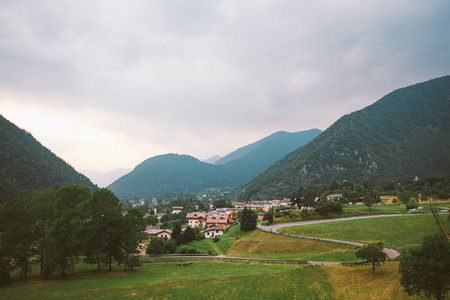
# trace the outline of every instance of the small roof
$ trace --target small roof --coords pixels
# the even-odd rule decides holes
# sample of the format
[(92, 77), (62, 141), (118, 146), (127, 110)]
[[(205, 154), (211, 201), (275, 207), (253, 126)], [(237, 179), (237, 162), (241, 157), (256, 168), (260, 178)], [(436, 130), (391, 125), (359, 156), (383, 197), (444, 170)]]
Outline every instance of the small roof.
[(216, 230), (219, 230), (224, 231), (224, 228), (220, 226), (214, 226), (209, 228), (205, 230), (204, 231), (204, 232)]
[(218, 215), (208, 215), (207, 219), (207, 223), (215, 223), (228, 224), (228, 215), (226, 214), (222, 214)]
[(189, 213), (186, 215), (186, 219), (191, 219), (206, 218), (206, 213), (195, 212), (193, 213)]
[(172, 230), (168, 229), (163, 229), (156, 227), (151, 226), (147, 226), (145, 231), (147, 234), (156, 235), (162, 232), (166, 232), (170, 234), (172, 234)]

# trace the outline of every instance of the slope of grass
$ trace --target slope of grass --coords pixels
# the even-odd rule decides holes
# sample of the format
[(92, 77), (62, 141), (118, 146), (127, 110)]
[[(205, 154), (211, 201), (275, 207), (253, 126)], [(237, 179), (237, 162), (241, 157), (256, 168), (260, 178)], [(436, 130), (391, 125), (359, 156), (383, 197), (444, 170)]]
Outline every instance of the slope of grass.
[(161, 262), (146, 263), (135, 272), (123, 272), (117, 266), (112, 273), (106, 272), (98, 274), (93, 266), (77, 266), (77, 274), (46, 281), (32, 275), (29, 281), (16, 281), (9, 285), (0, 288), (0, 295), (5, 299), (152, 299), (346, 299), (410, 299), (402, 290), (399, 284), (398, 263), (390, 262), (378, 269), (375, 277), (371, 275), (370, 266), (356, 267), (329, 266), (309, 267), (300, 265), (207, 261), (191, 261), (185, 266), (178, 266), (178, 262)]
[[(435, 233), (437, 229), (432, 215), (426, 214), (421, 215), (407, 215), (396, 217), (385, 217), (369, 219), (353, 220), (289, 227), (281, 229), (279, 231), (306, 236), (318, 237), (366, 243), (381, 241), (387, 246), (393, 246), (402, 250), (408, 247), (419, 245), (424, 236)], [(444, 222), (448, 222), (445, 219), (447, 216), (442, 216)]]
[(339, 261), (343, 259), (347, 261), (356, 261), (355, 252), (357, 248), (350, 246), (318, 241), (285, 236), (263, 232), (256, 230), (235, 241), (227, 251), (225, 255), (232, 256), (279, 259), (309, 261)]

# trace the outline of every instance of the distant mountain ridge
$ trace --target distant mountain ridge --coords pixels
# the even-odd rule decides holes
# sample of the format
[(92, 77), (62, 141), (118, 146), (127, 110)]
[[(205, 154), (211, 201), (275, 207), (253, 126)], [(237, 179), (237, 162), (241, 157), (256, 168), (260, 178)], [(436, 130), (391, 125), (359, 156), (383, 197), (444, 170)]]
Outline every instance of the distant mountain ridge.
[(86, 177), (76, 171), (76, 170), (39, 143), (30, 133), (18, 127), (0, 115), (0, 202), (8, 201), (15, 197), (18, 192), (27, 189), (31, 191), (39, 190), (47, 188), (58, 188), (64, 185), (75, 184), (83, 185), (89, 187), (92, 191), (98, 188)]
[[(240, 148), (214, 162), (215, 165), (222, 165), (234, 160), (236, 160), (250, 154), (254, 151), (261, 152), (265, 147), (272, 147), (273, 149), (277, 148), (276, 154), (277, 158), (273, 162), (293, 151), (306, 144), (322, 132), (320, 129), (312, 129), (307, 131), (295, 132), (278, 131), (264, 138), (246, 146)], [(271, 146), (267, 145), (272, 144)], [(260, 150), (256, 149), (260, 148)]]
[(169, 193), (202, 192), (209, 188), (234, 188), (258, 174), (284, 155), (297, 144), (297, 148), (302, 146), (318, 135), (322, 131), (316, 129), (293, 134), (282, 132), (277, 133), (256, 143), (248, 150), (234, 156), (235, 160), (230, 160), (226, 163), (217, 165), (202, 162), (192, 156), (171, 154), (157, 156), (148, 159), (141, 163), (131, 172), (112, 183), (108, 188), (121, 198), (135, 198), (153, 196), (159, 194)]
[(296, 189), (312, 184), (324, 183), (328, 184), (332, 181), (350, 180), (359, 183), (366, 179), (392, 179), (410, 176), (420, 176), (450, 172), (450, 76), (446, 76), (393, 91), (373, 104), (361, 110), (342, 117), (319, 136), (308, 144), (283, 158), (247, 183), (233, 194), (234, 199), (259, 200), (286, 196)]

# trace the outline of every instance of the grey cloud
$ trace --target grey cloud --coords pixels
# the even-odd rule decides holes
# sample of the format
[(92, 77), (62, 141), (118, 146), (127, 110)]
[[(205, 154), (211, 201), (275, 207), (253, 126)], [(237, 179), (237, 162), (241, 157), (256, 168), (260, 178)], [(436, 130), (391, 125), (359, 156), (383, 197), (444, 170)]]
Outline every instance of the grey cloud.
[[(29, 95), (20, 101), (80, 110), (88, 108), (121, 117), (127, 125), (103, 125), (114, 131), (139, 135), (146, 139), (163, 143), (166, 136), (182, 140), (189, 136), (206, 140), (216, 135), (229, 136), (244, 134), (261, 137), (279, 130), (300, 130), (315, 127), (325, 129), (342, 115), (364, 107), (396, 88), (447, 74), (450, 66), (450, 22), (447, 15), (450, 6), (447, 2), (393, 1), (257, 1), (106, 1), (90, 2), (68, 1), (4, 1), (0, 3), (0, 91), (25, 92)], [(59, 96), (44, 97), (50, 91)]]

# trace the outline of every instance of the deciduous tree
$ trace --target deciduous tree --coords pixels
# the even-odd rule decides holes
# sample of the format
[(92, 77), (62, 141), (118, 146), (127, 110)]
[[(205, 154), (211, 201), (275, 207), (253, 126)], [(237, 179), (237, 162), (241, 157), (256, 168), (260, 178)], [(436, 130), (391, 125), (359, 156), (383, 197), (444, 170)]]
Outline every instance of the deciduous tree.
[(359, 258), (365, 259), (365, 260), (371, 264), (372, 264), (372, 272), (374, 276), (375, 274), (375, 268), (381, 266), (381, 264), (385, 262), (388, 258), (387, 254), (383, 251), (384, 246), (382, 242), (377, 242), (379, 243), (371, 243), (357, 250), (356, 255)]
[(409, 295), (419, 295), (423, 294), (429, 297), (433, 297), (437, 299), (445, 299), (446, 295), (450, 292), (450, 247), (449, 242), (444, 235), (432, 235), (424, 238), (422, 245), (418, 248), (411, 248), (406, 255), (402, 256), (400, 260), (399, 272), (401, 276), (400, 282)]

